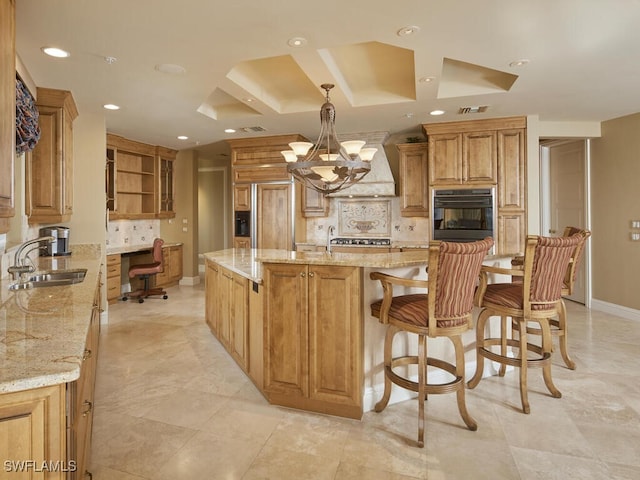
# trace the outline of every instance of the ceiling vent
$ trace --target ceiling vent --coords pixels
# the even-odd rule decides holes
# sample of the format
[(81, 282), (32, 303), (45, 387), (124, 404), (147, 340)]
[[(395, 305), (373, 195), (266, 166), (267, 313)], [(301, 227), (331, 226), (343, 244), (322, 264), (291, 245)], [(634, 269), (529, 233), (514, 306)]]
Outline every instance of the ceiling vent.
[(458, 111), (458, 114), (465, 114), (482, 113), (486, 111), (489, 107), (487, 106), (470, 106), (468, 107), (460, 107)]
[(266, 131), (266, 129), (260, 126), (254, 126), (250, 127), (243, 127), (239, 129), (242, 132), (248, 133), (255, 132), (262, 132)]

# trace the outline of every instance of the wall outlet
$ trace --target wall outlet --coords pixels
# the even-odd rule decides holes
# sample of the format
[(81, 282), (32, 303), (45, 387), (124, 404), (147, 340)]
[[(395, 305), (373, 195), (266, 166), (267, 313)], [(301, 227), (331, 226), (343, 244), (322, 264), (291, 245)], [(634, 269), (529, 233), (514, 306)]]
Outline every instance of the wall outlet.
[(631, 242), (632, 241), (640, 241), (640, 233), (631, 232), (630, 235)]

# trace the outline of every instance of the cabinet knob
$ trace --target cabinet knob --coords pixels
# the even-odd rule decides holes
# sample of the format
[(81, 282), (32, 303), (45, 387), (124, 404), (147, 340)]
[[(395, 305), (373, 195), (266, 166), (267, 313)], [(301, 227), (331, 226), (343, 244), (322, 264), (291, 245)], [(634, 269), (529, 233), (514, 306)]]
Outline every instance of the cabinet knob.
[(85, 349), (83, 355), (82, 360), (84, 361), (92, 357), (92, 351), (89, 349)]
[(304, 272), (302, 272), (299, 274), (301, 275), (299, 276), (304, 278), (306, 276)]
[(309, 275), (309, 277), (314, 277), (314, 273), (312, 272), (310, 272)]

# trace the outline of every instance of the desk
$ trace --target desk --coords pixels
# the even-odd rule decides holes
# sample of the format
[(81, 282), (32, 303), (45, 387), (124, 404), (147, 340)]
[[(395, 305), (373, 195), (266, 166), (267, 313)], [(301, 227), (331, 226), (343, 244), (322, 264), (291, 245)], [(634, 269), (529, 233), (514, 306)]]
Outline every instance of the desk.
[[(134, 290), (136, 279), (129, 280), (128, 271), (131, 265), (151, 262), (152, 244), (142, 244), (140, 245), (128, 245), (111, 247), (107, 247), (107, 299), (109, 304), (117, 302), (124, 292)], [(177, 285), (182, 277), (183, 270), (182, 265), (183, 258), (182, 251), (182, 243), (164, 243), (163, 248), (163, 256), (164, 270), (155, 276), (153, 286), (166, 287)]]

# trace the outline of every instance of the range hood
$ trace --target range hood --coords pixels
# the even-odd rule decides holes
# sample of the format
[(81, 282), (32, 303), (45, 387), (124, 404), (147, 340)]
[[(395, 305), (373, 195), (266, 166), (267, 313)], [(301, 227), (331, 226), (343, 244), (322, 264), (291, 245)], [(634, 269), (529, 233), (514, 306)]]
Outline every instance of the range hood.
[(395, 182), (385, 152), (383, 145), (389, 134), (388, 132), (379, 132), (358, 133), (344, 134), (340, 135), (340, 141), (355, 140), (363, 140), (367, 142), (365, 146), (367, 148), (371, 147), (378, 148), (371, 162), (371, 170), (364, 178), (357, 183), (349, 187), (334, 193), (327, 195), (330, 197), (391, 197), (395, 196)]

